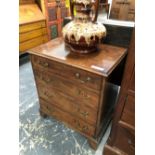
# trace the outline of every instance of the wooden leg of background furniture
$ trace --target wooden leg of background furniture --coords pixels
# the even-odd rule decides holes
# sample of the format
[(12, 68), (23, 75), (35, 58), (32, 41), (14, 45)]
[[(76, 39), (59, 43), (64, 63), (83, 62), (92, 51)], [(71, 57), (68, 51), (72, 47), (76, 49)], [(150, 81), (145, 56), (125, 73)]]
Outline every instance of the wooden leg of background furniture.
[(111, 146), (106, 144), (104, 147), (103, 154), (104, 155), (128, 155), (124, 152), (123, 152), (115, 147), (111, 147)]
[(95, 150), (97, 150), (98, 144), (97, 140), (96, 142), (92, 140), (88, 139), (88, 142), (91, 148)]

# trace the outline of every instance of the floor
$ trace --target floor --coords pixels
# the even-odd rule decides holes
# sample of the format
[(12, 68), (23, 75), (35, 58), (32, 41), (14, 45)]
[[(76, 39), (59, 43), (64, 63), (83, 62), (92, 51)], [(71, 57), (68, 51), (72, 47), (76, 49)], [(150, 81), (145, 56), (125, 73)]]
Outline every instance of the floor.
[(31, 64), (28, 56), (23, 57), (25, 58), (20, 59), (19, 76), (20, 81), (19, 94), (20, 95), (19, 100), (19, 112), (20, 110), (19, 117), (19, 143), (20, 155), (102, 155), (103, 147), (106, 141), (111, 129), (111, 124), (108, 128), (97, 150), (95, 151), (91, 149), (87, 141), (87, 139), (78, 133), (68, 128), (64, 125), (53, 118), (49, 118), (43, 119), (39, 114), (39, 102), (35, 83), (32, 70)]

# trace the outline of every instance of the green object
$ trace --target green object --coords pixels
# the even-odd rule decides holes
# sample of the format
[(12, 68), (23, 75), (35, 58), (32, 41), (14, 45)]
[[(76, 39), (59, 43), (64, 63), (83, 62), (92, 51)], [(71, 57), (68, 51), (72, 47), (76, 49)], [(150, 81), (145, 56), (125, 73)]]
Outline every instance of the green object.
[(57, 38), (58, 36), (57, 25), (53, 25), (49, 28), (51, 28), (51, 39)]

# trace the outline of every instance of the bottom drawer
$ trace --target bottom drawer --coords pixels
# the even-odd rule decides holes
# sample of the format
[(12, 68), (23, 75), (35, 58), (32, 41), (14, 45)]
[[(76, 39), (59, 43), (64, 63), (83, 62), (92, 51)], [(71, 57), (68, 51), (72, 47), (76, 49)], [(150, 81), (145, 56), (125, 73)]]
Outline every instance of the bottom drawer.
[(36, 38), (40, 36), (46, 35), (47, 33), (47, 32), (46, 28), (40, 28), (40, 29), (29, 31), (24, 33), (20, 33), (19, 36), (19, 42), (21, 43), (25, 41), (32, 40), (30, 39)]
[(42, 36), (26, 41), (21, 43), (19, 43), (19, 51), (23, 52), (24, 51), (32, 48), (39, 45), (44, 43), (48, 41), (48, 36), (46, 35)]
[(42, 99), (40, 99), (40, 109), (41, 111), (49, 116), (51, 116), (57, 119), (58, 120), (63, 122), (72, 128), (77, 130), (83, 133), (88, 136), (94, 136), (95, 132), (95, 128), (89, 125), (83, 121), (71, 115), (70, 114), (63, 111), (58, 108), (50, 103), (47, 102)]

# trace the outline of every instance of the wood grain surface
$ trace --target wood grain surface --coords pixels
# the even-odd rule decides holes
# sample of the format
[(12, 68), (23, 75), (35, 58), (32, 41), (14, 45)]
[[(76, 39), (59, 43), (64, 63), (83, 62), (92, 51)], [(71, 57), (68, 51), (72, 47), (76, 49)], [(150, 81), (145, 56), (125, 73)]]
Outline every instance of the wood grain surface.
[(57, 38), (47, 43), (30, 50), (29, 53), (44, 57), (45, 58), (50, 58), (48, 59), (53, 60), (56, 62), (60, 62), (64, 64), (79, 68), (84, 69), (88, 71), (99, 75), (108, 76), (114, 69), (125, 56), (127, 52), (126, 48), (119, 47), (115, 46), (109, 45), (104, 44), (99, 46), (99, 51), (95, 53), (89, 54), (85, 56), (86, 55), (78, 55), (70, 53), (64, 46), (64, 42), (62, 38)]
[(45, 18), (41, 11), (37, 5), (38, 4), (27, 4), (23, 5), (20, 5), (19, 8), (19, 25), (27, 24), (30, 23), (40, 21), (45, 20)]

